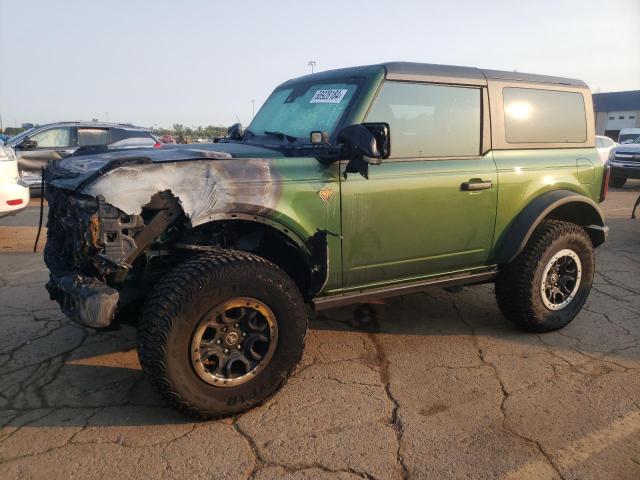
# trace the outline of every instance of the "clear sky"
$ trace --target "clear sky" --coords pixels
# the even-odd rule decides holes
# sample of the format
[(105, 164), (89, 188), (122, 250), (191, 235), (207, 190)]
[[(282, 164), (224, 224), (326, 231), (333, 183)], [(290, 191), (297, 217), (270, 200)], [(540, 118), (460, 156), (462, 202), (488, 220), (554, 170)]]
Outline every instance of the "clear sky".
[(5, 127), (15, 123), (91, 119), (130, 122), (146, 126), (230, 124), (240, 118), (245, 125), (251, 120), (253, 98), (257, 109), (275, 86), (286, 79), (310, 72), (308, 61), (316, 61), (318, 70), (395, 60), (473, 66), (581, 78), (594, 90), (609, 91), (640, 89), (640, 0), (451, 0), (447, 1), (411, 0), (326, 0), (309, 2), (290, 0), (197, 1), (85, 0), (0, 0), (0, 112)]

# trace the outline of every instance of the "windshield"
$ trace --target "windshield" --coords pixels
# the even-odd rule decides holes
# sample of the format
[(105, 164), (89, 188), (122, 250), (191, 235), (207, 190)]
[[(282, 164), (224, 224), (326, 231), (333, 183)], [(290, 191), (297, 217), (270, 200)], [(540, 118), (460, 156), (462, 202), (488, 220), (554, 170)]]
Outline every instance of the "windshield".
[(622, 144), (631, 144), (640, 143), (640, 134), (624, 134), (619, 136), (619, 143)]
[(248, 130), (255, 135), (279, 135), (284, 139), (289, 136), (303, 142), (308, 142), (310, 132), (315, 131), (327, 132), (330, 136), (341, 120), (359, 88), (355, 82), (316, 82), (301, 84), (275, 90), (268, 99), (249, 126)]

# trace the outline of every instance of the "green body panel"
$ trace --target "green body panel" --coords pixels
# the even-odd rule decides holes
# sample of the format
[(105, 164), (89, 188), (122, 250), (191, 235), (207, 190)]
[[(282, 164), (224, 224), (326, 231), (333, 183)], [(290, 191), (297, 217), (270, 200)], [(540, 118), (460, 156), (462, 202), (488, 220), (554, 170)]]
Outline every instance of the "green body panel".
[[(329, 276), (323, 292), (327, 294), (342, 290), (342, 265), (340, 236), (340, 202), (339, 163), (323, 165), (314, 158), (297, 157), (274, 159), (274, 167), (279, 173), (278, 185), (274, 185), (281, 193), (272, 219), (295, 234), (299, 239), (306, 240), (320, 230), (326, 230), (336, 235), (327, 235), (329, 263)], [(322, 199), (319, 193), (322, 189), (329, 197), (326, 201)]]
[[(400, 282), (484, 265), (489, 256), (493, 239), (497, 197), (497, 177), (493, 157), (489, 154), (481, 158), (465, 159), (444, 159), (388, 160), (377, 166), (369, 166), (369, 180), (357, 174), (350, 174), (342, 183), (343, 278), (345, 291)], [(461, 184), (475, 178), (493, 182), (493, 188), (474, 192), (462, 191)]]
[[(301, 239), (306, 239), (320, 229), (343, 236), (328, 235), (329, 261), (329, 278), (321, 295), (371, 288), (422, 279), (437, 275), (492, 266), (495, 252), (514, 219), (533, 199), (546, 192), (558, 189), (570, 190), (598, 201), (603, 169), (595, 149), (555, 149), (549, 150), (493, 151), (480, 158), (450, 159), (387, 160), (378, 165), (369, 167), (369, 179), (353, 173), (343, 177), (345, 161), (326, 166), (312, 158), (281, 158), (273, 160), (280, 177), (279, 184), (280, 197), (273, 219)], [(461, 183), (477, 179), (493, 182), (493, 188), (475, 192), (461, 191)], [(326, 204), (319, 194), (320, 190), (332, 192)]]
[(498, 174), (498, 204), (494, 247), (489, 262), (496, 253), (496, 249), (503, 241), (510, 225), (519, 213), (535, 198), (546, 192), (562, 189), (576, 192), (598, 202), (602, 182), (603, 166), (595, 148), (569, 148), (565, 149), (497, 150), (493, 152)]

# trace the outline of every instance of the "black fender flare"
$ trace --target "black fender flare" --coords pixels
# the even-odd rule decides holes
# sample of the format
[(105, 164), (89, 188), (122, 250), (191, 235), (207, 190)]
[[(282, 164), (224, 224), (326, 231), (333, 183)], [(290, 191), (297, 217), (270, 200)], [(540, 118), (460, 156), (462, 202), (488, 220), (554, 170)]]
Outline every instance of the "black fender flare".
[[(329, 278), (329, 251), (327, 239), (327, 235), (337, 235), (325, 230), (318, 230), (304, 240), (297, 232), (275, 220), (258, 214), (237, 212), (233, 213), (228, 212), (211, 215), (207, 222), (197, 225), (200, 227), (221, 222), (243, 221), (261, 227), (265, 227), (278, 234), (281, 240), (289, 243), (296, 249), (304, 263), (308, 268), (307, 287), (300, 290), (306, 300), (310, 300), (323, 289)], [(267, 258), (271, 261), (286, 271), (278, 258)], [(234, 248), (239, 250), (254, 251), (235, 244)]]
[(523, 250), (534, 231), (544, 219), (553, 219), (569, 221), (585, 227), (595, 248), (601, 245), (606, 239), (608, 229), (605, 225), (604, 217), (600, 208), (592, 199), (568, 190), (556, 190), (550, 192), (546, 192), (532, 200), (518, 215), (503, 234), (494, 251), (494, 261), (498, 264), (509, 263)]

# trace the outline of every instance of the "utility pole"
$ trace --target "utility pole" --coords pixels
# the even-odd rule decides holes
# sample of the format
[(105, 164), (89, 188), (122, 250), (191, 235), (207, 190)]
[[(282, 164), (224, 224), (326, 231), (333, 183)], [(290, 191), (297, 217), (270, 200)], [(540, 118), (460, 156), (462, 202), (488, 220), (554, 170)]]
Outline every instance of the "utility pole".
[(312, 75), (314, 73), (314, 69), (316, 65), (316, 61), (312, 60), (310, 61), (309, 61), (307, 65), (310, 66)]
[(251, 100), (252, 106), (252, 120), (255, 116), (255, 99), (253, 99)]

